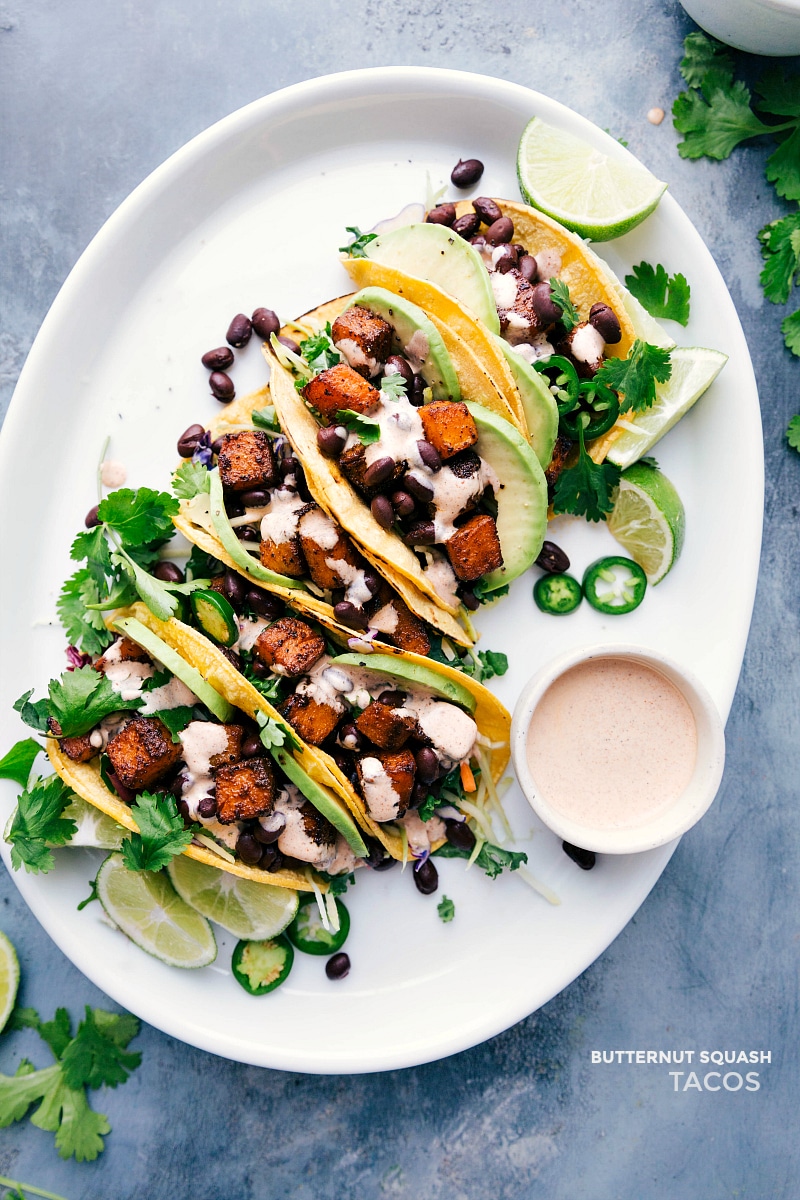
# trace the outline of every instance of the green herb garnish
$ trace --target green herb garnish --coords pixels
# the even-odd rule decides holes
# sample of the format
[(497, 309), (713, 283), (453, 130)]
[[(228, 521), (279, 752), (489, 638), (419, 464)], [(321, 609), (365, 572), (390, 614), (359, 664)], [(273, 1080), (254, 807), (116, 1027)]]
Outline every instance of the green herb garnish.
[(633, 274), (625, 276), (625, 283), (629, 290), (653, 317), (661, 319), (672, 319), (684, 326), (688, 323), (690, 311), (690, 287), (685, 277), (680, 272), (671, 277), (660, 263), (654, 266), (644, 261), (632, 268)]
[(656, 383), (669, 381), (672, 370), (670, 350), (642, 341), (637, 338), (626, 359), (613, 358), (605, 359), (594, 377), (596, 382), (604, 385), (621, 394), (620, 411), (642, 411), (651, 407), (656, 398)]
[(362, 233), (360, 229), (356, 226), (347, 226), (346, 231), (352, 235), (352, 241), (347, 245), (339, 248), (339, 252), (347, 255), (352, 258), (366, 258), (365, 247), (379, 235), (372, 233)]
[(565, 282), (556, 278), (551, 278), (549, 281), (552, 292), (552, 299), (561, 311), (561, 322), (568, 332), (581, 321), (579, 312), (571, 300), (568, 286)]
[(619, 482), (621, 472), (619, 468), (607, 461), (597, 465), (585, 449), (583, 426), (579, 424), (579, 456), (576, 464), (561, 471), (555, 483), (553, 509), (556, 514), (567, 513), (578, 516), (585, 516), (588, 521), (597, 522), (606, 519), (606, 514), (613, 509), (613, 493)]
[(378, 422), (370, 419), (350, 409), (337, 410), (336, 423), (343, 426), (351, 432), (355, 433), (364, 445), (370, 445), (380, 440), (380, 426)]
[(23, 866), (30, 873), (48, 873), (54, 866), (54, 859), (50, 847), (67, 844), (77, 831), (77, 825), (72, 819), (63, 817), (64, 810), (75, 800), (75, 794), (55, 774), (45, 780), (40, 779), (30, 788), (21, 793), (6, 839), (11, 846), (11, 858), (14, 871)]
[(164, 867), (190, 843), (193, 837), (193, 831), (184, 827), (183, 819), (178, 812), (175, 798), (169, 794), (141, 792), (130, 811), (139, 828), (139, 833), (131, 833), (122, 843), (121, 852), (126, 867), (131, 871), (158, 870)]
[(443, 896), (437, 907), (437, 912), (439, 917), (443, 923), (449, 923), (454, 919), (455, 913), (455, 904), (450, 898)]

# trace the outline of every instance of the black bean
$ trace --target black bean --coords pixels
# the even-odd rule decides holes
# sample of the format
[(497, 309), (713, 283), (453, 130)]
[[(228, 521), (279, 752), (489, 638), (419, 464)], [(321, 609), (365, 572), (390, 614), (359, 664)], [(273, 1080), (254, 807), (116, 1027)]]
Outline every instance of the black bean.
[(275, 844), (272, 844), (263, 846), (259, 865), (262, 869), (270, 872), (274, 872), (278, 871), (282, 868), (284, 860), (282, 855)]
[(502, 274), (506, 273), (518, 265), (518, 257), (515, 248), (509, 245), (503, 245), (499, 254), (493, 257), (493, 262), (496, 270)]
[(237, 670), (241, 671), (241, 657), (234, 651), (227, 647), (221, 646), (217, 646), (216, 648)]
[(380, 703), (392, 708), (399, 708), (403, 706), (405, 702), (406, 696), (404, 692), (396, 690), (388, 690), (379, 694), (378, 699)]
[(609, 306), (603, 303), (594, 303), (590, 309), (589, 322), (598, 332), (607, 344), (617, 344), (621, 339), (621, 329), (619, 319)]
[(254, 657), (252, 660), (252, 670), (254, 675), (258, 678), (268, 678), (271, 674), (270, 668), (258, 658)]
[(229, 375), (224, 372), (216, 371), (211, 373), (209, 380), (209, 385), (213, 396), (220, 401), (227, 402), (233, 399), (235, 395), (235, 390), (233, 382)]
[(247, 508), (254, 508), (263, 507), (269, 503), (270, 499), (269, 492), (263, 489), (256, 488), (238, 493), (241, 503)]
[(582, 870), (590, 870), (596, 865), (596, 857), (595, 852), (583, 849), (567, 842), (568, 841), (562, 841), (562, 848), (569, 858), (579, 866)]
[(522, 276), (527, 282), (532, 283), (536, 280), (538, 272), (538, 266), (534, 257), (525, 253), (518, 261), (518, 268)]
[(172, 782), (169, 788), (170, 793), (177, 799), (181, 799), (185, 780), (185, 778), (182, 773), (179, 773)]
[(277, 620), (283, 613), (283, 604), (279, 598), (268, 593), (261, 589), (251, 588), (246, 594), (246, 603), (257, 615), (269, 620)]
[(426, 385), (422, 375), (415, 375), (414, 378), (409, 399), (412, 404), (416, 407), (421, 407), (424, 403), (424, 393)]
[(204, 427), (199, 424), (193, 424), (187, 428), (177, 441), (177, 451), (180, 456), (186, 458), (190, 458), (197, 449), (205, 432)]
[(393, 473), (395, 466), (394, 460), (390, 457), (386, 456), (374, 461), (365, 469), (363, 477), (364, 485), (368, 488), (378, 487), (389, 479)]
[(514, 228), (513, 223), (510, 218), (501, 216), (492, 223), (485, 232), (485, 237), (488, 244), (497, 245), (510, 242), (513, 236)]
[(227, 435), (223, 435), (212, 442), (211, 448), (214, 453), (218, 455), (223, 447), (225, 443)]
[(277, 340), (286, 348), (298, 355), (300, 354), (300, 346), (294, 339), (284, 336), (279, 335)]
[[(190, 811), (187, 802), (182, 798), (176, 800), (177, 811), (183, 819), (185, 823), (191, 821)], [(115, 776), (109, 773), (109, 777), (114, 783)], [(133, 797), (133, 793), (131, 793), (131, 797)], [(114, 785), (116, 788), (116, 783)]]
[(223, 590), (226, 597), (235, 609), (239, 608), (243, 605), (247, 591), (247, 583), (238, 573), (230, 569), (225, 571), (223, 582)]
[(466, 188), (473, 186), (482, 176), (484, 169), (484, 165), (479, 159), (459, 160), (451, 173), (451, 181), (455, 187)]
[(414, 376), (413, 371), (408, 361), (400, 355), (392, 355), (387, 360), (385, 365), (386, 369), (384, 373), (389, 374), (395, 373), (401, 375), (408, 387), (413, 386)]
[(475, 842), (475, 836), (466, 821), (459, 821), (455, 819), (446, 819), (445, 824), (447, 841), (457, 849), (465, 851), (470, 851), (474, 848)]
[(258, 336), (267, 341), (273, 333), (277, 334), (280, 328), (280, 322), (275, 312), (267, 308), (259, 307), (252, 314), (251, 320), (253, 329)]
[(224, 506), (228, 517), (235, 517), (243, 515), (244, 511), (244, 507), (239, 500), (238, 494), (226, 492), (224, 496)]
[(344, 952), (339, 952), (333, 956), (327, 961), (325, 969), (326, 976), (333, 981), (339, 980), (344, 978), (349, 974), (351, 967), (351, 963), (348, 955)]
[(395, 514), (390, 499), (383, 495), (378, 495), (371, 500), (370, 505), (371, 514), (380, 526), (385, 529), (389, 529), (393, 525), (395, 518)]
[(241, 541), (246, 541), (253, 542), (260, 541), (260, 535), (254, 528), (247, 526), (237, 528), (237, 535)]
[(368, 866), (377, 871), (389, 869), (395, 865), (396, 860), (389, 856), (382, 844), (375, 839), (366, 836), (364, 839), (368, 849), (368, 855), (366, 861)]
[(296, 475), (302, 472), (300, 465), (299, 460), (292, 456), (289, 456), (282, 459), (278, 465), (278, 469), (283, 479), (290, 475)]
[(365, 739), (355, 725), (350, 722), (340, 727), (337, 737), (339, 744), (345, 749), (351, 751), (359, 751), (365, 748)]
[(433, 782), (438, 778), (440, 770), (439, 762), (435, 753), (430, 747), (423, 747), (416, 752), (415, 757), (417, 775), (420, 781), (424, 784), (429, 784)]
[(413, 497), (407, 492), (400, 490), (393, 493), (391, 497), (391, 504), (398, 516), (403, 517), (408, 517), (414, 512), (415, 504)]
[(455, 205), (450, 202), (445, 202), (431, 209), (426, 216), (426, 222), (438, 224), (450, 227), (455, 220), (456, 214)]
[(561, 574), (569, 570), (570, 561), (567, 555), (558, 545), (553, 542), (545, 540), (535, 564), (550, 573)]
[(480, 219), (476, 212), (469, 212), (456, 219), (452, 227), (454, 232), (464, 239), (468, 240), (472, 239), (477, 232), (480, 226)]
[(261, 858), (262, 852), (261, 845), (251, 833), (243, 832), (236, 841), (236, 850), (241, 860), (248, 865), (254, 865), (258, 863)]
[(422, 439), (417, 441), (417, 445), (420, 456), (424, 464), (433, 472), (437, 472), (441, 469), (442, 461), (439, 453), (433, 445), (427, 440)]
[(404, 489), (421, 502), (428, 503), (433, 499), (434, 493), (434, 489), (424, 481), (412, 475), (404, 476), (403, 482)]
[(241, 753), (243, 758), (251, 758), (260, 756), (263, 752), (263, 747), (259, 736), (255, 733), (249, 733), (243, 739), (241, 745)]
[(364, 573), (364, 584), (372, 596), (376, 596), (380, 590), (381, 586), (381, 578), (374, 570), (366, 569)]
[(333, 426), (328, 427), (320, 427), (317, 431), (316, 437), (318, 447), (322, 454), (332, 459), (338, 458), (342, 452), (346, 442), (346, 438)]
[(434, 523), (431, 521), (420, 521), (413, 524), (403, 538), (403, 541), (410, 546), (419, 546), (432, 545), (436, 542)]
[(211, 371), (224, 371), (231, 367), (234, 361), (234, 356), (232, 350), (226, 346), (222, 346), (211, 350), (202, 355), (201, 361), (204, 367)]
[(526, 255), (525, 247), (520, 244), (513, 244), (512, 249), (516, 251), (518, 259)]
[(271, 845), (275, 843), (285, 829), (286, 821), (285, 815), (281, 813), (275, 813), (271, 815), (269, 822), (272, 828), (266, 830), (258, 821), (254, 827), (253, 836), (263, 845)]
[(179, 584), (184, 583), (184, 573), (176, 564), (168, 561), (162, 561), (157, 564), (153, 570), (153, 575), (163, 582)]
[(97, 526), (101, 523), (98, 514), (99, 505), (94, 505), (87, 513), (84, 519), (84, 524), (87, 529), (93, 528)]
[(366, 616), (363, 611), (347, 600), (337, 603), (334, 607), (334, 615), (336, 619), (346, 627), (362, 631), (367, 629), (368, 623)]
[(230, 346), (239, 348), (244, 346), (249, 342), (252, 332), (252, 324), (249, 318), (243, 313), (239, 313), (231, 321), (226, 334), (226, 340)]
[(489, 225), (502, 218), (502, 213), (499, 207), (494, 200), (488, 197), (478, 197), (472, 201), (473, 208), (483, 223)]
[(418, 891), (424, 895), (429, 895), (435, 893), (438, 888), (438, 873), (436, 867), (429, 858), (419, 866), (415, 868), (413, 873), (414, 877), (414, 881)]
[(481, 234), (472, 238), (471, 243), (476, 249), (481, 250), (486, 247), (486, 241), (485, 237)]
[(428, 792), (428, 788), (424, 783), (417, 782), (413, 786), (407, 807), (412, 810), (416, 810), (424, 803), (427, 798)]
[(197, 809), (199, 816), (207, 819), (216, 815), (217, 811), (217, 803), (215, 797), (211, 795), (206, 795), (199, 803)]
[(376, 871), (384, 871), (390, 869), (396, 865), (396, 860), (384, 851), (383, 856), (374, 862), (369, 860), (369, 865)]
[(469, 611), (476, 612), (480, 607), (480, 600), (477, 598), (472, 590), (464, 588), (459, 593), (462, 602)]
[(540, 282), (533, 287), (531, 297), (531, 305), (536, 315), (543, 325), (550, 325), (558, 321), (561, 316), (561, 310), (552, 299), (552, 290), (549, 282)]

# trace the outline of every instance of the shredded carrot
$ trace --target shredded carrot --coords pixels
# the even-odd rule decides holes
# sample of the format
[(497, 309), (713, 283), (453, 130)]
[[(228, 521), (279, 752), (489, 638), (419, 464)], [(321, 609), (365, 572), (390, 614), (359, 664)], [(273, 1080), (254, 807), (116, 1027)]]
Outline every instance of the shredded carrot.
[(460, 778), (465, 791), (468, 793), (476, 791), (476, 782), (472, 771), (467, 760), (461, 762), (460, 767)]

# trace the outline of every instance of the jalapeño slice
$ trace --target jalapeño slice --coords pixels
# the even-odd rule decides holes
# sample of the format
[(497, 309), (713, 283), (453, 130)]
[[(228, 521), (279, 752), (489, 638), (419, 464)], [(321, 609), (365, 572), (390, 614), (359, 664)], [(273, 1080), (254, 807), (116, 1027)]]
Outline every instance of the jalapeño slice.
[(587, 568), (583, 578), (583, 592), (588, 602), (599, 612), (610, 615), (620, 615), (633, 611), (642, 602), (647, 586), (645, 571), (633, 560), (623, 556), (608, 556), (598, 560)]
[(581, 585), (572, 575), (562, 573), (546, 575), (542, 577), (536, 582), (533, 593), (535, 602), (541, 611), (554, 615), (565, 615), (574, 611), (580, 603), (582, 598)]
[(346, 941), (350, 928), (350, 919), (348, 910), (341, 900), (336, 899), (335, 903), (339, 917), (340, 929), (336, 932), (326, 930), (322, 923), (314, 894), (305, 893), (300, 898), (297, 914), (287, 930), (287, 935), (295, 947), (302, 952), (314, 955), (331, 955), (338, 951)]
[(579, 407), (560, 414), (559, 431), (572, 440), (577, 441), (579, 437), (578, 422), (583, 423), (584, 440), (593, 440), (609, 430), (615, 423), (619, 415), (620, 407), (618, 398), (614, 392), (604, 385), (593, 380), (585, 380), (580, 383), (579, 396)]
[(261, 995), (276, 989), (284, 982), (291, 970), (294, 958), (293, 948), (283, 934), (270, 939), (255, 941), (240, 940), (233, 953), (231, 964), (234, 978), (250, 995)]
[(560, 418), (579, 406), (580, 383), (576, 368), (570, 360), (560, 355), (551, 355), (548, 359), (542, 360), (533, 364), (535, 370), (545, 375), (551, 392), (554, 397)]
[(190, 594), (190, 601), (194, 616), (201, 630), (215, 642), (229, 648), (236, 642), (239, 633), (234, 610), (228, 600), (218, 592), (208, 589), (197, 589)]

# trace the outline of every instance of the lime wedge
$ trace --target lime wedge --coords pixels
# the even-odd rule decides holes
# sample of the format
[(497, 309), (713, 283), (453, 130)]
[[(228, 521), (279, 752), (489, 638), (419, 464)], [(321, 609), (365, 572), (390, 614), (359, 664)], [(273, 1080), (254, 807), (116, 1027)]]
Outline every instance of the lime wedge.
[(613, 510), (608, 517), (608, 527), (611, 533), (645, 572), (649, 584), (654, 585), (663, 579), (677, 560), (683, 545), (685, 529), (685, 511), (677, 491), (669, 480), (657, 468), (645, 463), (637, 463), (622, 474)]
[(4, 933), (0, 932), (0, 1032), (4, 1029), (14, 1007), (18, 989), (20, 974), (18, 958), (14, 947)]
[(667, 185), (657, 179), (631, 156), (620, 150), (620, 157), (609, 157), (575, 136), (533, 118), (524, 130), (518, 149), (517, 169), (520, 188), (526, 202), (545, 213), (582, 237), (605, 242), (629, 232), (655, 209)]
[(298, 908), (298, 897), (295, 891), (238, 877), (222, 870), (193, 860), (183, 855), (174, 858), (168, 868), (169, 877), (179, 896), (195, 910), (241, 939), (258, 941), (271, 938), (282, 932), (293, 920)]
[(90, 847), (109, 850), (118, 850), (127, 831), (111, 818), (76, 794), (74, 799), (64, 811), (63, 816), (75, 821), (78, 829), (69, 842), (69, 847)]
[(624, 430), (607, 451), (607, 459), (624, 469), (646, 454), (665, 433), (688, 411), (711, 384), (727, 361), (727, 356), (719, 351), (695, 347), (678, 347), (671, 351), (672, 373), (666, 384), (656, 384), (657, 399), (650, 409), (635, 414), (625, 414), (617, 424)]
[(96, 882), (98, 897), (108, 916), (135, 944), (167, 965), (185, 968), (202, 968), (215, 960), (217, 952), (215, 939), (208, 921), (182, 900), (163, 873), (128, 871), (120, 854), (111, 854), (101, 866)]

